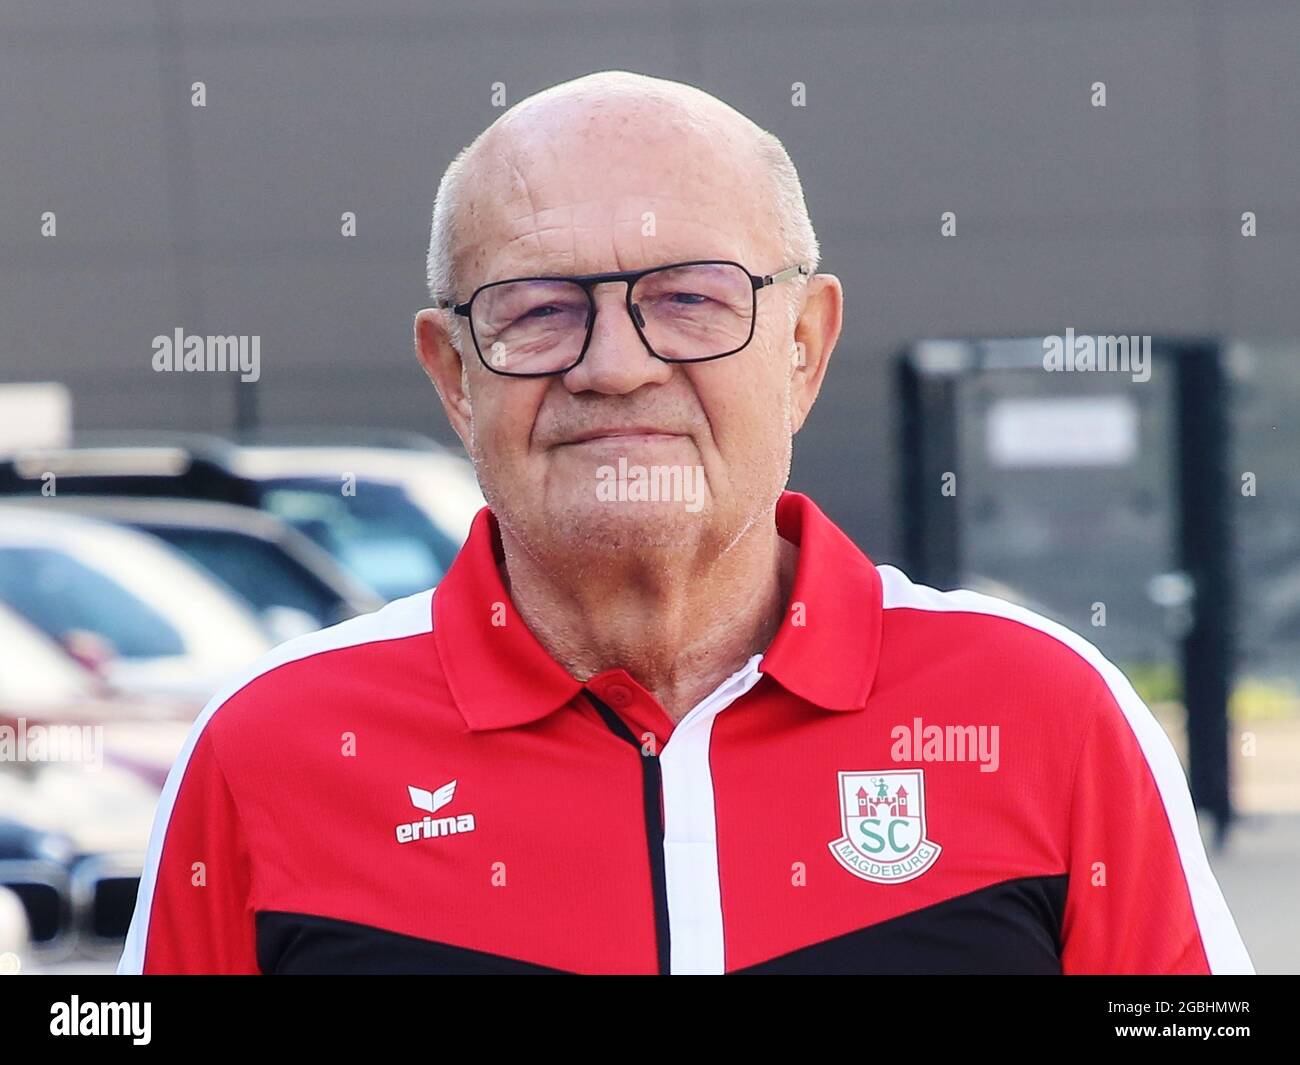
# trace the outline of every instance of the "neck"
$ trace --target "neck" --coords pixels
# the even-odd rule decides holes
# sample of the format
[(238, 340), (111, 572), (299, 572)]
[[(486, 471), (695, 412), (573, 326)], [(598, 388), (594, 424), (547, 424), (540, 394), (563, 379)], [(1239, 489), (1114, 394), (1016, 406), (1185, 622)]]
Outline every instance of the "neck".
[(721, 555), (698, 544), (686, 544), (650, 557), (620, 558), (605, 566), (582, 558), (554, 562), (532, 555), (501, 525), (503, 556), (502, 576), (517, 611), (544, 648), (574, 677), (582, 682), (607, 669), (623, 668), (654, 696), (674, 723), (757, 653), (764, 652), (780, 627), (793, 585), (799, 548), (777, 535), (774, 512), (756, 523)]

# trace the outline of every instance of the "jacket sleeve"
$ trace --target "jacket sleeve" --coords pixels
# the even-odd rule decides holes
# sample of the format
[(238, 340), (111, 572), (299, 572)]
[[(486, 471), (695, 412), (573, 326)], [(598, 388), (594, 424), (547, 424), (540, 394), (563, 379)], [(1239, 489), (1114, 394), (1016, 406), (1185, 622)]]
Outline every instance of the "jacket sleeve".
[(254, 916), (250, 900), (251, 871), (250, 858), (235, 801), (218, 761), (210, 732), (199, 721), (184, 751), (169, 775), (156, 811), (133, 917), (118, 969), (118, 974), (257, 974)]
[(1121, 673), (1107, 662), (1104, 681), (1095, 699), (1074, 772), (1069, 827), (1069, 883), (1062, 932), (1062, 960), (1065, 973), (1186, 974), (1253, 973), (1253, 966), (1206, 857), (1184, 771), (1166, 734)]

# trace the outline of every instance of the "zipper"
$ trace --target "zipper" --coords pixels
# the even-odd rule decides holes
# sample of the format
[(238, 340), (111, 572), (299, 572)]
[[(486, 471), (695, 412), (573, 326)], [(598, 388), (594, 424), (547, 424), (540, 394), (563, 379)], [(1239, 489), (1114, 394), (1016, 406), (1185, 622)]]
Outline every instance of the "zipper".
[(670, 973), (671, 950), (666, 877), (664, 858), (664, 822), (661, 802), (662, 780), (658, 754), (645, 754), (641, 744), (624, 721), (606, 704), (588, 689), (583, 688), (585, 693), (612, 732), (634, 746), (642, 763), (643, 805), (650, 864), (656, 944), (657, 971), (661, 976)]
[[(627, 724), (589, 689), (583, 690), (612, 731), (634, 747), (642, 760), (644, 815), (652, 881), (658, 973), (719, 973), (724, 971), (720, 886), (718, 878), (712, 780), (708, 765), (713, 719), (761, 680), (760, 655), (754, 655), (744, 666), (682, 717), (658, 754), (647, 754)], [(670, 917), (674, 912), (686, 937), (678, 945), (675, 969)], [(675, 886), (670, 897), (667, 829), (671, 821), (675, 843), (672, 863)], [(675, 782), (671, 804), (664, 792), (664, 765)], [(695, 844), (711, 841), (711, 850), (701, 858)]]

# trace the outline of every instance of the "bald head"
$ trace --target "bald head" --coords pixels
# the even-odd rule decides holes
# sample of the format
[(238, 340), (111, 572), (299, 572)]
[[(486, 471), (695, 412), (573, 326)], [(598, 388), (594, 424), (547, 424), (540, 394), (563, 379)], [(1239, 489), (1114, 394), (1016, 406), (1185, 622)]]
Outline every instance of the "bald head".
[[(512, 106), (460, 153), (442, 178), (435, 203), (428, 261), (430, 293), (465, 300), (472, 288), (525, 262), (546, 273), (582, 272), (578, 260), (604, 256), (600, 269), (631, 268), (614, 260), (634, 246), (643, 265), (664, 260), (656, 251), (660, 217), (696, 198), (702, 206), (724, 204), (734, 232), (737, 222), (743, 230), (745, 247), (736, 253), (755, 269), (777, 269), (797, 260), (817, 269), (818, 249), (796, 172), (779, 140), (730, 106), (693, 86), (624, 71), (603, 71), (546, 89)], [(697, 239), (708, 240), (697, 216), (691, 219)], [(460, 345), (460, 319), (451, 315), (452, 334)]]
[(643, 137), (655, 133), (680, 136), (712, 144), (720, 151), (747, 153), (751, 159), (762, 130), (743, 114), (707, 93), (689, 85), (623, 71), (603, 71), (559, 84), (528, 97), (501, 115), (469, 151), (471, 164), (478, 161), (480, 147), (501, 149), (510, 142), (523, 145), (555, 138), (605, 136), (615, 139)]
[[(756, 528), (769, 529), (778, 497), (788, 479), (793, 441), (815, 401), (843, 319), (839, 279), (818, 271), (817, 245), (796, 173), (779, 141), (729, 106), (692, 87), (624, 72), (601, 72), (546, 90), (509, 109), (456, 158), (441, 182), (434, 212), (428, 276), (436, 301), (468, 302), (479, 286), (525, 277), (641, 273), (696, 260), (731, 260), (755, 276), (782, 279), (753, 289), (753, 300), (687, 284), (636, 303), (624, 279), (590, 285), (583, 339), (573, 332), (580, 301), (553, 296), (495, 313), (491, 296), (475, 309), (476, 344), (461, 328), (467, 319), (444, 306), (421, 309), (414, 323), (416, 351), (475, 467), (481, 489), (500, 525), (504, 550), (559, 575), (630, 566), (645, 573), (671, 570), (670, 558), (690, 557), (705, 568)], [(691, 470), (705, 490), (689, 510), (671, 498), (611, 504), (596, 488), (615, 459), (671, 472)], [(509, 343), (492, 339), (514, 329), (522, 347), (581, 339), (581, 356), (564, 370), (518, 375), (496, 370), (481, 350), (509, 352)], [(740, 346), (698, 359), (663, 357), (644, 334), (646, 308), (674, 329), (673, 342), (725, 346), (750, 329)]]

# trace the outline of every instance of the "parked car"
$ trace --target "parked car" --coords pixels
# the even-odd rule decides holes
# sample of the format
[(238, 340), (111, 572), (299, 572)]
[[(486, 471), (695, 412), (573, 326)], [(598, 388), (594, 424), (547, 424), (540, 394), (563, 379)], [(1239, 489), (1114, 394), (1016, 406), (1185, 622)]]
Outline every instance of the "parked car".
[(128, 926), (155, 806), (170, 767), (178, 755), (200, 706), (197, 702), (114, 692), (103, 678), (65, 653), (60, 646), (8, 608), (0, 605), (0, 723), (14, 743), (14, 756), (0, 760), (0, 810), (6, 820), (0, 831), (0, 888), (17, 896), (26, 910), (33, 960), (54, 960), (76, 950), (97, 955), (119, 944)]
[(464, 457), (419, 434), (357, 429), (328, 432), (319, 429), (265, 430), (245, 437), (234, 461), (240, 470), (257, 477), (313, 474), (330, 477), (343, 468), (375, 480), (400, 484), (419, 507), (453, 538), (458, 548), (465, 540), (474, 516), (486, 504), (472, 467)]
[[(27, 945), (25, 958), (33, 960), (53, 960), (67, 956), (76, 948), (75, 921), (72, 909), (71, 868), (75, 848), (66, 836), (31, 826), (15, 817), (3, 813), (0, 817), (0, 889), (7, 898), (16, 898), (22, 908)], [(11, 916), (6, 923), (15, 923)]]
[(26, 450), (0, 462), (0, 495), (127, 495), (199, 499), (234, 503), (267, 511), (301, 531), (374, 592), (389, 600), (435, 585), (460, 548), (478, 497), (466, 463), (438, 447), (419, 451), (396, 448), (244, 447), (218, 438), (187, 434), (135, 434), (79, 438), (71, 447)]
[(62, 646), (73, 647), (84, 642), (87, 633), (105, 647), (103, 673), (112, 686), (125, 692), (147, 692), (207, 699), (229, 675), (269, 650), (273, 644), (250, 606), (217, 580), (159, 540), (143, 533), (35, 504), (0, 504), (0, 600)]
[(27, 709), (56, 707), (68, 708), (103, 696), (109, 690), (104, 679), (75, 659), (70, 652), (0, 601), (0, 720), (15, 707)]
[(348, 573), (337, 561), (305, 536), (269, 514), (250, 508), (215, 502), (132, 497), (65, 496), (42, 500), (41, 505), (134, 528), (163, 540), (226, 584), (252, 605), (266, 621), (273, 638), (283, 639), (378, 609), (383, 601)]
[(25, 908), (20, 897), (10, 889), (0, 885), (0, 957), (3, 961), (0, 973), (14, 973), (18, 971), (23, 957), (28, 953), (30, 945), (30, 925)]
[[(403, 450), (394, 448), (260, 445), (243, 447), (231, 456), (232, 468), (264, 485), (264, 508), (300, 528), (388, 599), (412, 593), (436, 584), (456, 555), (483, 500), (467, 463), (441, 450)], [(347, 495), (339, 490), (344, 479), (355, 486), (355, 494)]]

